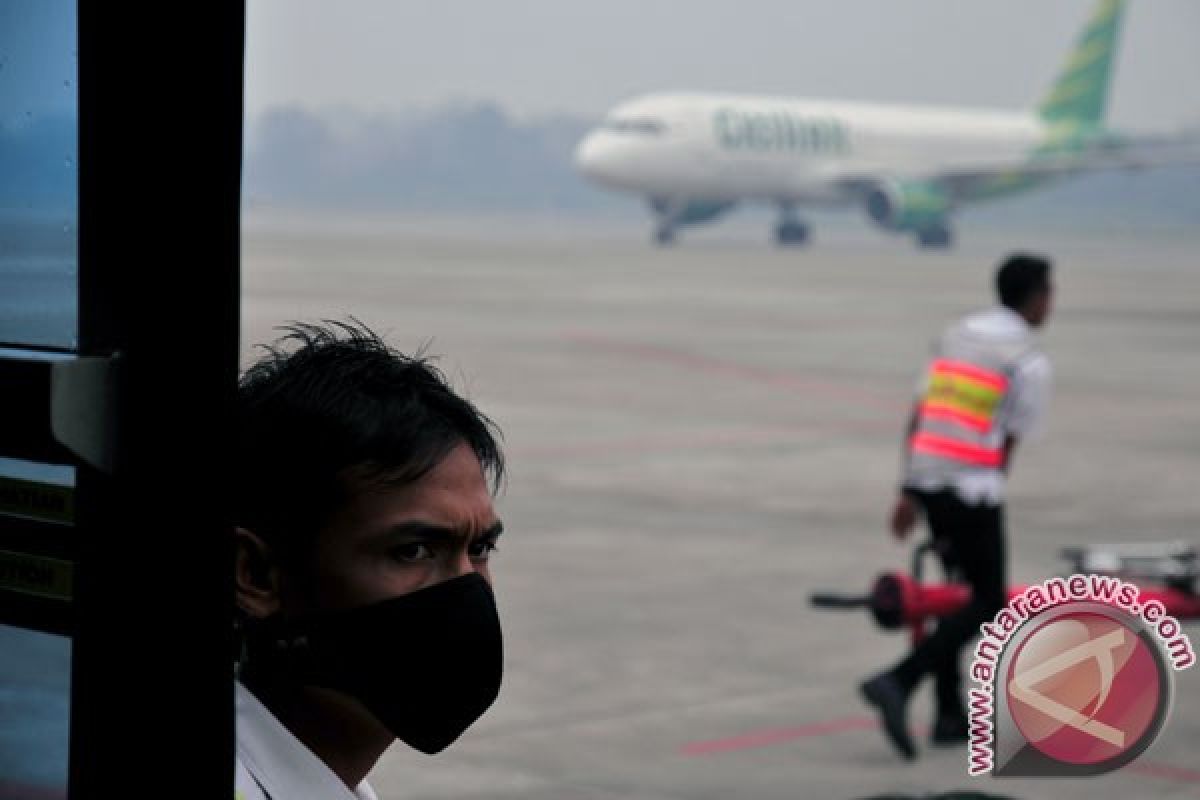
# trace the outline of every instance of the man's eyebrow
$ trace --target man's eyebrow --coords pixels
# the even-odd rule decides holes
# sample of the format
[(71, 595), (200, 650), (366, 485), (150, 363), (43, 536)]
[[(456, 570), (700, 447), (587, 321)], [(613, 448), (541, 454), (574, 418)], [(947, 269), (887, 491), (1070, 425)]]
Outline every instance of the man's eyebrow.
[[(389, 527), (382, 532), (383, 536), (391, 538), (409, 537), (447, 541), (458, 540), (464, 538), (460, 532), (452, 528), (432, 523), (416, 520), (399, 523)], [(480, 533), (479, 538), (497, 538), (503, 533), (504, 527), (502, 521), (498, 521)]]
[(382, 531), (382, 535), (390, 538), (409, 537), (450, 541), (462, 538), (456, 531), (450, 528), (432, 523), (420, 521), (408, 521), (391, 526)]

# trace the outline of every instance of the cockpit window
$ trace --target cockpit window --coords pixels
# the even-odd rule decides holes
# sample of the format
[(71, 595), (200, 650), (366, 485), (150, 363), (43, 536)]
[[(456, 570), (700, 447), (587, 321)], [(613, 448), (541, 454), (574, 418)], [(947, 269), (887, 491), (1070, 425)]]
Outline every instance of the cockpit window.
[(600, 126), (605, 130), (614, 132), (644, 135), (659, 135), (666, 131), (666, 125), (659, 120), (651, 118), (626, 117), (628, 118), (609, 118)]

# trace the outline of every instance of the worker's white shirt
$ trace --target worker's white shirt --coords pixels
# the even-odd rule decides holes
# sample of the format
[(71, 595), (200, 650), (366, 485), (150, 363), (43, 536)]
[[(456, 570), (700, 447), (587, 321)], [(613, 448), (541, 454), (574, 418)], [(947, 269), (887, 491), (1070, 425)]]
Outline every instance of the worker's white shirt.
[[(1024, 442), (1040, 433), (1049, 401), (1052, 373), (1050, 361), (1044, 353), (1035, 350), (1020, 359), (1016, 365), (1007, 396), (997, 414), (996, 422), (989, 434), (986, 446), (1000, 448), (1008, 435)], [(1003, 502), (1006, 482), (1004, 471), (998, 468), (962, 467), (948, 483), (934, 479), (914, 480), (907, 484), (913, 488), (931, 491), (953, 488), (965, 503), (972, 505), (986, 504), (997, 505)], [(1006, 307), (1000, 306), (968, 315), (961, 321), (974, 337), (1003, 344), (1028, 338), (1031, 332), (1029, 324), (1019, 314)], [(918, 390), (918, 398), (925, 395), (927, 376), (923, 375)]]
[(376, 794), (365, 780), (352, 792), (327, 765), (301, 742), (240, 682), (236, 682), (236, 741), (235, 800), (377, 800)]

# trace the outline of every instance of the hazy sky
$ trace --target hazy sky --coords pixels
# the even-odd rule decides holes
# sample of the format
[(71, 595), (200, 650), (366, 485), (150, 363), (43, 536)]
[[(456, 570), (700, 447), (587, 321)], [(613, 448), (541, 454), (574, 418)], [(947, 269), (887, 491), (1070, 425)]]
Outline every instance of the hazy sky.
[[(248, 0), (246, 109), (252, 115), (271, 105), (297, 104), (314, 109), (344, 106), (379, 112), (490, 98), (522, 117), (564, 111), (598, 115), (626, 96), (657, 89), (730, 90), (872, 100), (1021, 108), (1032, 104), (1047, 89), (1094, 4), (1094, 0), (585, 0)], [(1141, 128), (1200, 123), (1200, 3), (1196, 0), (1129, 0), (1110, 109), (1113, 123)]]

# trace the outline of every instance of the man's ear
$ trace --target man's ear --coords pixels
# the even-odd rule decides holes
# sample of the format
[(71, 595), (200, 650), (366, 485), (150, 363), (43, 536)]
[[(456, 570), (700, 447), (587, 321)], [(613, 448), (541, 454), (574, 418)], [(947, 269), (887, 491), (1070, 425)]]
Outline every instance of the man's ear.
[(252, 619), (262, 619), (275, 613), (280, 608), (280, 575), (277, 561), (270, 547), (259, 536), (239, 526), (236, 531), (235, 581), (237, 607)]

